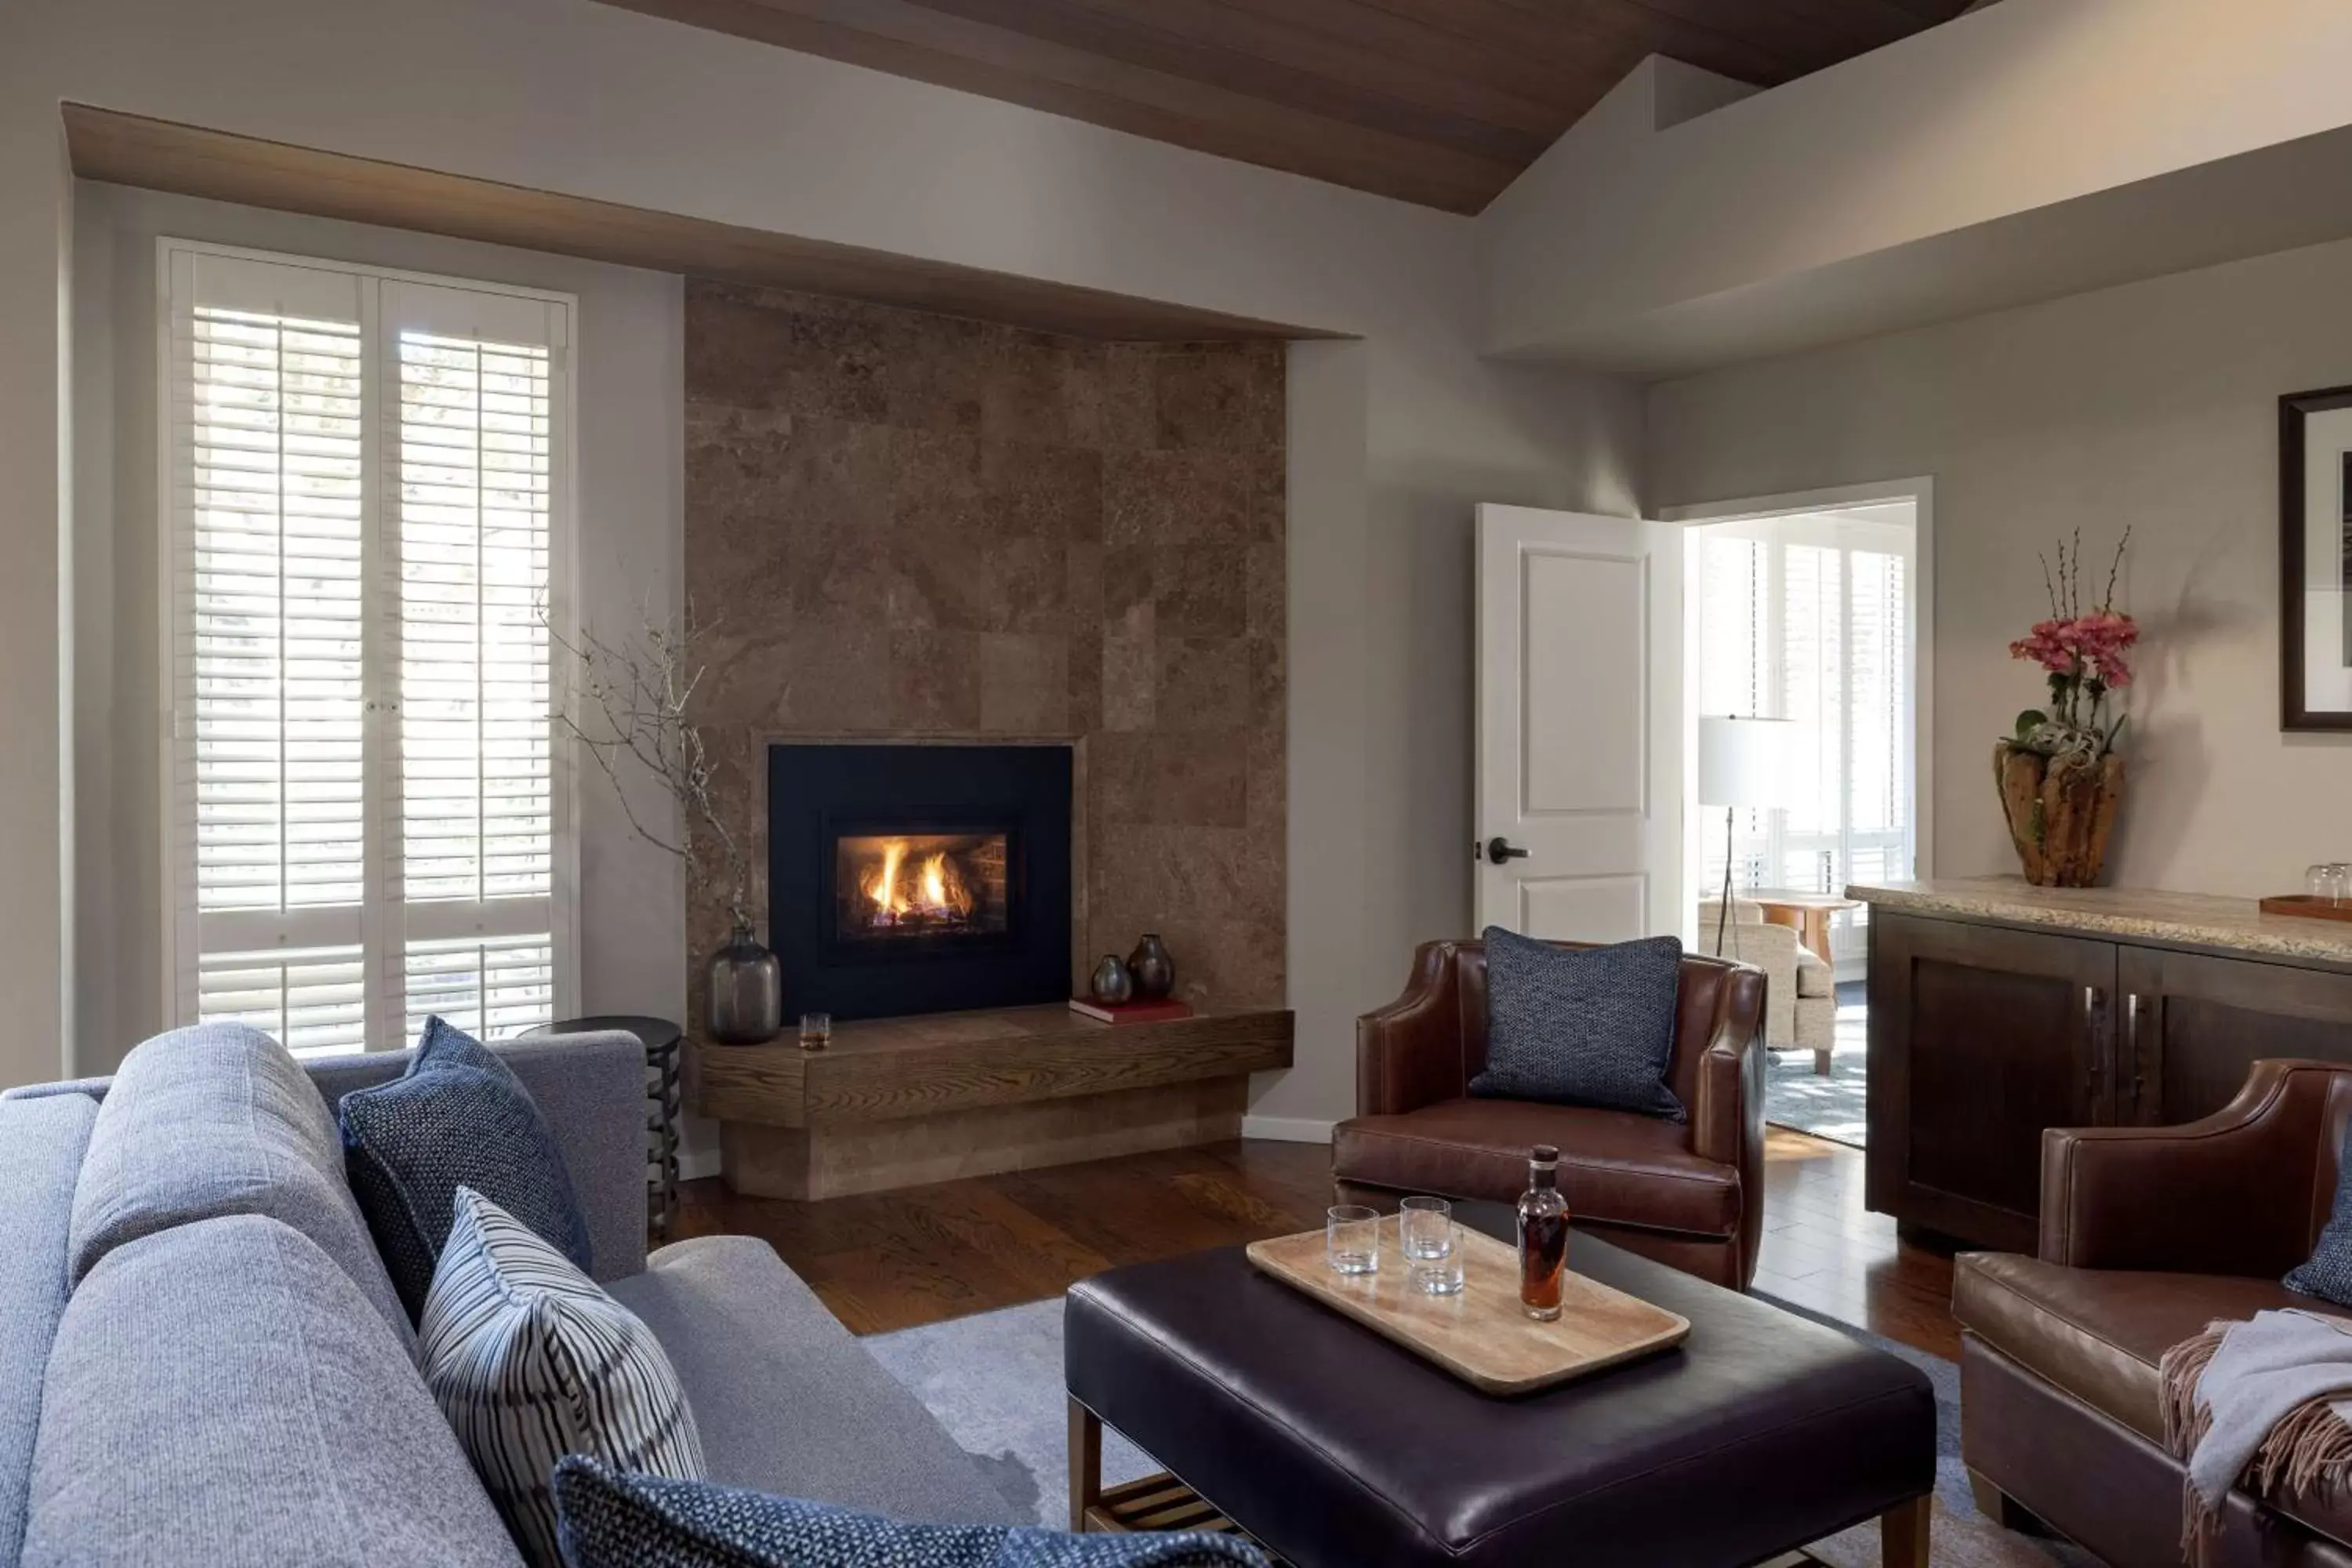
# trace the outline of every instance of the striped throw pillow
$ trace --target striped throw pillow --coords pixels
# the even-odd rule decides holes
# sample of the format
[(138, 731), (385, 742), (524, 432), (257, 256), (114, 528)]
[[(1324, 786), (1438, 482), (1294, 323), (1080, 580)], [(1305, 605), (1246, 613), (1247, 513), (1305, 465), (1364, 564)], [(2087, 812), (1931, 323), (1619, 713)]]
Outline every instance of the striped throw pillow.
[(705, 1473), (699, 1436), (675, 1370), (650, 1330), (535, 1232), (471, 1189), (457, 1188), (453, 1224), (426, 1297), (419, 1327), (420, 1357), (429, 1386), (528, 1561), (546, 1568), (561, 1565), (551, 1479), (556, 1461), (569, 1454), (589, 1455), (622, 1470), (697, 1480)]

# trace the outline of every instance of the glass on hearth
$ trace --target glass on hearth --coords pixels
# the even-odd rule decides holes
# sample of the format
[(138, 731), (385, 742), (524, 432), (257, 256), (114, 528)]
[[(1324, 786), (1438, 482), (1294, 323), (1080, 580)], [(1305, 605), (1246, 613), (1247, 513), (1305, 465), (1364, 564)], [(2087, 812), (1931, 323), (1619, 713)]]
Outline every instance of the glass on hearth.
[(1552, 1145), (1537, 1145), (1530, 1151), (1529, 1184), (1517, 1202), (1517, 1223), (1522, 1308), (1529, 1317), (1541, 1321), (1554, 1321), (1561, 1315), (1570, 1215), (1557, 1181), (1559, 1151)]

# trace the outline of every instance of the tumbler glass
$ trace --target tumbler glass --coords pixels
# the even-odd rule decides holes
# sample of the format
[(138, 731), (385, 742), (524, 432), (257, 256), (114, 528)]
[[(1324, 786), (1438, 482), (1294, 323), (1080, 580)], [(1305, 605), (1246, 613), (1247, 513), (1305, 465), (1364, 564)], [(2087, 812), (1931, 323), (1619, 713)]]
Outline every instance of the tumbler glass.
[(1398, 1216), (1401, 1252), (1407, 1259), (1445, 1258), (1453, 1249), (1450, 1205), (1446, 1199), (1415, 1194), (1402, 1199)]
[(1327, 1210), (1327, 1262), (1335, 1272), (1349, 1276), (1368, 1275), (1378, 1271), (1380, 1217), (1375, 1209), (1360, 1205), (1335, 1205)]

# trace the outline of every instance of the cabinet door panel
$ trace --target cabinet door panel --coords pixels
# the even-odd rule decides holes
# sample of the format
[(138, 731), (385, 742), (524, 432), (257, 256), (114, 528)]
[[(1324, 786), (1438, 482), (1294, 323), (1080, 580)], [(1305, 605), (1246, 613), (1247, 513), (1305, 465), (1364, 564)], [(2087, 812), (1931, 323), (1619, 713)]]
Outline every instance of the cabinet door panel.
[(1882, 914), (1873, 920), (1869, 983), (1870, 1207), (1975, 1242), (2031, 1250), (2038, 1224), (2042, 1132), (2045, 1127), (2099, 1124), (2111, 1119), (2105, 1046), (2116, 956), (2113, 944), (2078, 938)]
[(2242, 1085), (2252, 1062), (2266, 1058), (2296, 1058), (2352, 1063), (2352, 976), (2244, 960), (2126, 946), (2118, 952), (2118, 985), (2124, 998), (2116, 1093), (2122, 1120), (2143, 1124), (2173, 1124), (2200, 1119), (2226, 1104)]

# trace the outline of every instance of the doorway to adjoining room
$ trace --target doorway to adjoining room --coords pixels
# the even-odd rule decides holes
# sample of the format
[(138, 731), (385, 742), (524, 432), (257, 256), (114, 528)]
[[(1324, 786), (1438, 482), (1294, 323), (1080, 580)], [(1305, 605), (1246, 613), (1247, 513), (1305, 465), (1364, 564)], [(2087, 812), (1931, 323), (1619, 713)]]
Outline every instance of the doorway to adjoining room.
[(1849, 885), (1910, 879), (1918, 873), (1922, 639), (1921, 498), (1909, 496), (1794, 509), (1761, 503), (1746, 515), (1719, 508), (1691, 522), (1686, 561), (1687, 711), (1697, 717), (1693, 777), (1707, 769), (1708, 734), (1736, 731), (1710, 715), (1770, 720), (1777, 763), (1769, 784), (1698, 786), (1690, 853), (1697, 949), (1754, 963), (1768, 973), (1767, 1041), (1771, 1053), (1768, 1121), (1858, 1147), (1866, 1142), (1867, 907), (1844, 897)]

